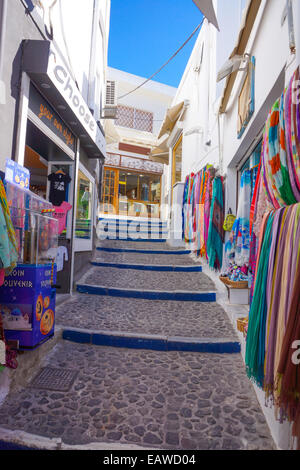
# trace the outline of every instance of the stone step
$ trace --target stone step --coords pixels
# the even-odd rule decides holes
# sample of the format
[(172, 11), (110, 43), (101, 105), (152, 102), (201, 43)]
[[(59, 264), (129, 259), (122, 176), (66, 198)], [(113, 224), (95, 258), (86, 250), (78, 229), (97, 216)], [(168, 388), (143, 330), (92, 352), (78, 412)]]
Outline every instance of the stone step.
[(113, 268), (124, 269), (142, 270), (147, 271), (152, 271), (175, 272), (202, 272), (202, 266), (198, 265), (190, 265), (192, 266), (186, 265), (182, 266), (176, 265), (158, 265), (160, 264), (152, 265), (140, 264), (118, 263), (113, 263), (98, 261), (93, 261), (90, 263), (94, 266)]
[(190, 256), (186, 255), (178, 254), (171, 254), (167, 253), (161, 254), (156, 254), (152, 252), (140, 253), (142, 252), (137, 253), (129, 251), (130, 252), (113, 252), (98, 250), (93, 261), (98, 262), (118, 263), (131, 264), (157, 265), (180, 266), (198, 266), (199, 264), (193, 260)]
[(187, 250), (182, 250), (178, 249), (174, 250), (170, 249), (141, 249), (143, 248), (139, 249), (131, 248), (133, 249), (127, 248), (121, 248), (123, 247), (118, 248), (110, 246), (100, 246), (102, 247), (97, 247), (97, 250), (100, 251), (114, 253), (126, 253), (147, 254), (153, 254), (180, 255), (187, 255), (191, 253), (191, 251)]
[(121, 289), (145, 292), (149, 291), (152, 292), (190, 292), (196, 293), (203, 292), (215, 292), (216, 288), (214, 282), (205, 274), (201, 272), (179, 272), (171, 271), (166, 274), (164, 271), (149, 271), (143, 270), (121, 269), (117, 267), (99, 266), (94, 266), (84, 274), (77, 284), (82, 284), (98, 286), (109, 288)]
[(93, 331), (118, 332), (142, 335), (155, 335), (171, 337), (221, 338), (226, 338), (236, 342), (237, 337), (232, 325), (225, 311), (218, 303), (212, 302), (208, 303), (194, 302), (176, 302), (172, 300), (155, 300), (131, 298), (124, 299), (120, 297), (104, 296), (100, 298), (94, 295), (75, 293), (70, 299), (56, 308), (56, 323), (68, 329), (73, 328), (87, 329)]
[(77, 284), (76, 288), (77, 292), (96, 295), (106, 296), (114, 296), (126, 298), (133, 298), (157, 300), (170, 300), (181, 301), (216, 302), (216, 292), (204, 292), (180, 291), (140, 290), (120, 288), (109, 288), (105, 286), (89, 284)]
[(91, 344), (99, 346), (107, 346), (119, 348), (141, 349), (145, 350), (162, 351), (185, 351), (201, 353), (228, 354), (241, 353), (241, 344), (237, 341), (231, 341), (226, 338), (214, 338), (176, 337), (158, 336), (160, 335), (134, 334), (118, 332), (93, 331), (75, 328), (70, 328), (62, 330), (63, 339), (77, 343), (86, 344)]
[[(136, 234), (134, 234), (131, 238), (130, 234), (117, 232), (116, 233), (110, 232), (97, 232), (97, 236), (99, 240), (117, 240), (129, 242), (160, 242), (162, 243), (168, 241), (166, 240), (168, 239), (157, 236), (153, 237), (150, 233), (148, 238), (143, 238), (141, 237), (146, 235), (144, 234), (140, 234), (143, 236), (136, 236)], [(126, 236), (129, 235), (128, 237)]]
[(99, 217), (98, 221), (103, 223), (104, 224), (111, 224), (123, 226), (139, 226), (150, 226), (157, 227), (155, 226), (163, 227), (167, 227), (167, 222), (165, 221), (161, 221), (149, 219), (140, 219), (136, 220), (132, 219), (107, 218)]

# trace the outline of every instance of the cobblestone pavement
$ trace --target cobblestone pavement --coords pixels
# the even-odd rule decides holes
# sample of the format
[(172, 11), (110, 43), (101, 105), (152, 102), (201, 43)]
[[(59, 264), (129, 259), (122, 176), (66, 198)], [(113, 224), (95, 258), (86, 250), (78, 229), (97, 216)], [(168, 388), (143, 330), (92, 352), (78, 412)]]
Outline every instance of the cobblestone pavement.
[(206, 274), (199, 272), (163, 272), (147, 271), (106, 267), (101, 267), (97, 266), (90, 269), (88, 273), (84, 277), (84, 283), (94, 285), (123, 288), (148, 290), (150, 289), (172, 291), (178, 290), (193, 291), (215, 291), (215, 285)]
[(173, 266), (190, 265), (194, 265), (199, 264), (194, 261), (189, 255), (153, 254), (145, 254), (141, 253), (137, 255), (136, 253), (113, 253), (102, 251), (97, 251), (94, 261), (117, 263), (146, 264), (144, 265), (169, 265)]
[(273, 443), (269, 431), (253, 390), (244, 372), (244, 366), (239, 355), (223, 355), (170, 352), (164, 353), (73, 344), (65, 341), (56, 345), (47, 359), (47, 365), (56, 368), (77, 369), (79, 374), (69, 392), (57, 392), (26, 387), (12, 392), (0, 409), (2, 427), (12, 430), (20, 430), (50, 438), (59, 437), (67, 444), (86, 444), (92, 442), (117, 442), (166, 449), (273, 449)]
[[(274, 444), (254, 391), (245, 373), (245, 367), (240, 354), (223, 354), (180, 352), (162, 352), (78, 344), (61, 339), (44, 358), (42, 365), (60, 369), (72, 369), (79, 372), (70, 390), (65, 392), (33, 388), (29, 384), (38, 371), (31, 370), (26, 384), (12, 389), (0, 408), (1, 427), (51, 438), (61, 438), (63, 443), (71, 445), (86, 445), (92, 442), (135, 445), (160, 449), (274, 449)], [(56, 308), (56, 325), (81, 328), (90, 330), (121, 331), (125, 333), (161, 334), (170, 336), (218, 338), (236, 340), (236, 335), (224, 310), (216, 303), (186, 302), (130, 299), (82, 294), (75, 294), (71, 299)], [(214, 283), (203, 273), (188, 273), (160, 272), (92, 267), (84, 278), (86, 282), (108, 286), (164, 290), (215, 290)], [(187, 255), (169, 255), (115, 254), (113, 261), (140, 263), (153, 264), (178, 264), (179, 259), (183, 262), (194, 263)], [(121, 246), (142, 249), (169, 249), (164, 243), (154, 243), (107, 241), (110, 246)], [(99, 252), (97, 256), (108, 261), (106, 254)]]
[(97, 330), (114, 331), (187, 337), (226, 338), (237, 340), (235, 333), (224, 310), (216, 303), (186, 302), (133, 299), (126, 299), (115, 297), (103, 296), (99, 299), (96, 295), (78, 294), (69, 301), (60, 306), (56, 310), (56, 322), (62, 326)]

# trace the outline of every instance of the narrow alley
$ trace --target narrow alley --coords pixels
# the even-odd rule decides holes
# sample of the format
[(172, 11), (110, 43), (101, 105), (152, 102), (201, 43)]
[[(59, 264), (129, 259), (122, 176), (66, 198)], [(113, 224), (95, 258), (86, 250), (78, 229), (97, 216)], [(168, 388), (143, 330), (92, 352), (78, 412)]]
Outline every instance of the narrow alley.
[[(94, 455), (97, 465), (200, 464), (203, 456), (231, 459), (255, 456), (257, 451), (289, 451), (300, 449), (300, 0), (28, 0), (0, 0), (0, 450), (32, 451), (33, 459), (47, 453), (60, 461), (82, 451), (85, 466)], [(167, 456), (170, 460), (148, 462), (149, 455)], [(124, 452), (130, 460), (117, 460)]]
[[(163, 241), (135, 241), (129, 240), (99, 240), (97, 254), (91, 267), (77, 285), (78, 292), (72, 298), (58, 307), (56, 314), (57, 332), (61, 337), (54, 347), (44, 358), (39, 370), (35, 370), (25, 386), (17, 388), (11, 392), (0, 409), (2, 427), (50, 439), (57, 438), (68, 448), (84, 445), (86, 449), (98, 443), (115, 444), (118, 448), (183, 449), (205, 450), (224, 449), (273, 449), (274, 445), (269, 430), (253, 389), (246, 375), (237, 337), (226, 313), (210, 296), (217, 292), (214, 283), (183, 249), (172, 249)], [(60, 378), (37, 380), (38, 374), (46, 369), (60, 371)], [(64, 370), (73, 372), (69, 385), (62, 374)]]

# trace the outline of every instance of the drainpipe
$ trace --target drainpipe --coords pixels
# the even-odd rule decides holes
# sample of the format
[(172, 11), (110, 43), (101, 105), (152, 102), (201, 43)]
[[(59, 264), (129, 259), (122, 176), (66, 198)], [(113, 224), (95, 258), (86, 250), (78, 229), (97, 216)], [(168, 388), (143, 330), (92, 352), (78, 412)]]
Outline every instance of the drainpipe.
[(295, 35), (296, 55), (296, 66), (300, 65), (300, 7), (299, 2), (294, 2), (294, 15)]
[(3, 62), (4, 60), (4, 44), (6, 28), (6, 24), (7, 4), (7, 0), (0, 0), (0, 105), (5, 104), (6, 100), (5, 85), (4, 81), (2, 81)]

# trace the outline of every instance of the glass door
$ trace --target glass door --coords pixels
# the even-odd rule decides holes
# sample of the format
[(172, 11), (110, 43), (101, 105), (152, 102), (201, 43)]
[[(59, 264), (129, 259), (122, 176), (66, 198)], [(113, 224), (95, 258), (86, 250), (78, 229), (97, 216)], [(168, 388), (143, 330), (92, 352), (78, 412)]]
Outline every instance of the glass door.
[(179, 139), (175, 145), (173, 149), (172, 156), (172, 185), (171, 192), (172, 190), (171, 197), (171, 206), (173, 202), (173, 189), (175, 184), (179, 182), (181, 182), (182, 166), (182, 134)]
[(103, 187), (102, 208), (103, 212), (105, 213), (118, 214), (118, 170), (113, 169), (109, 168), (105, 168), (103, 176)]

